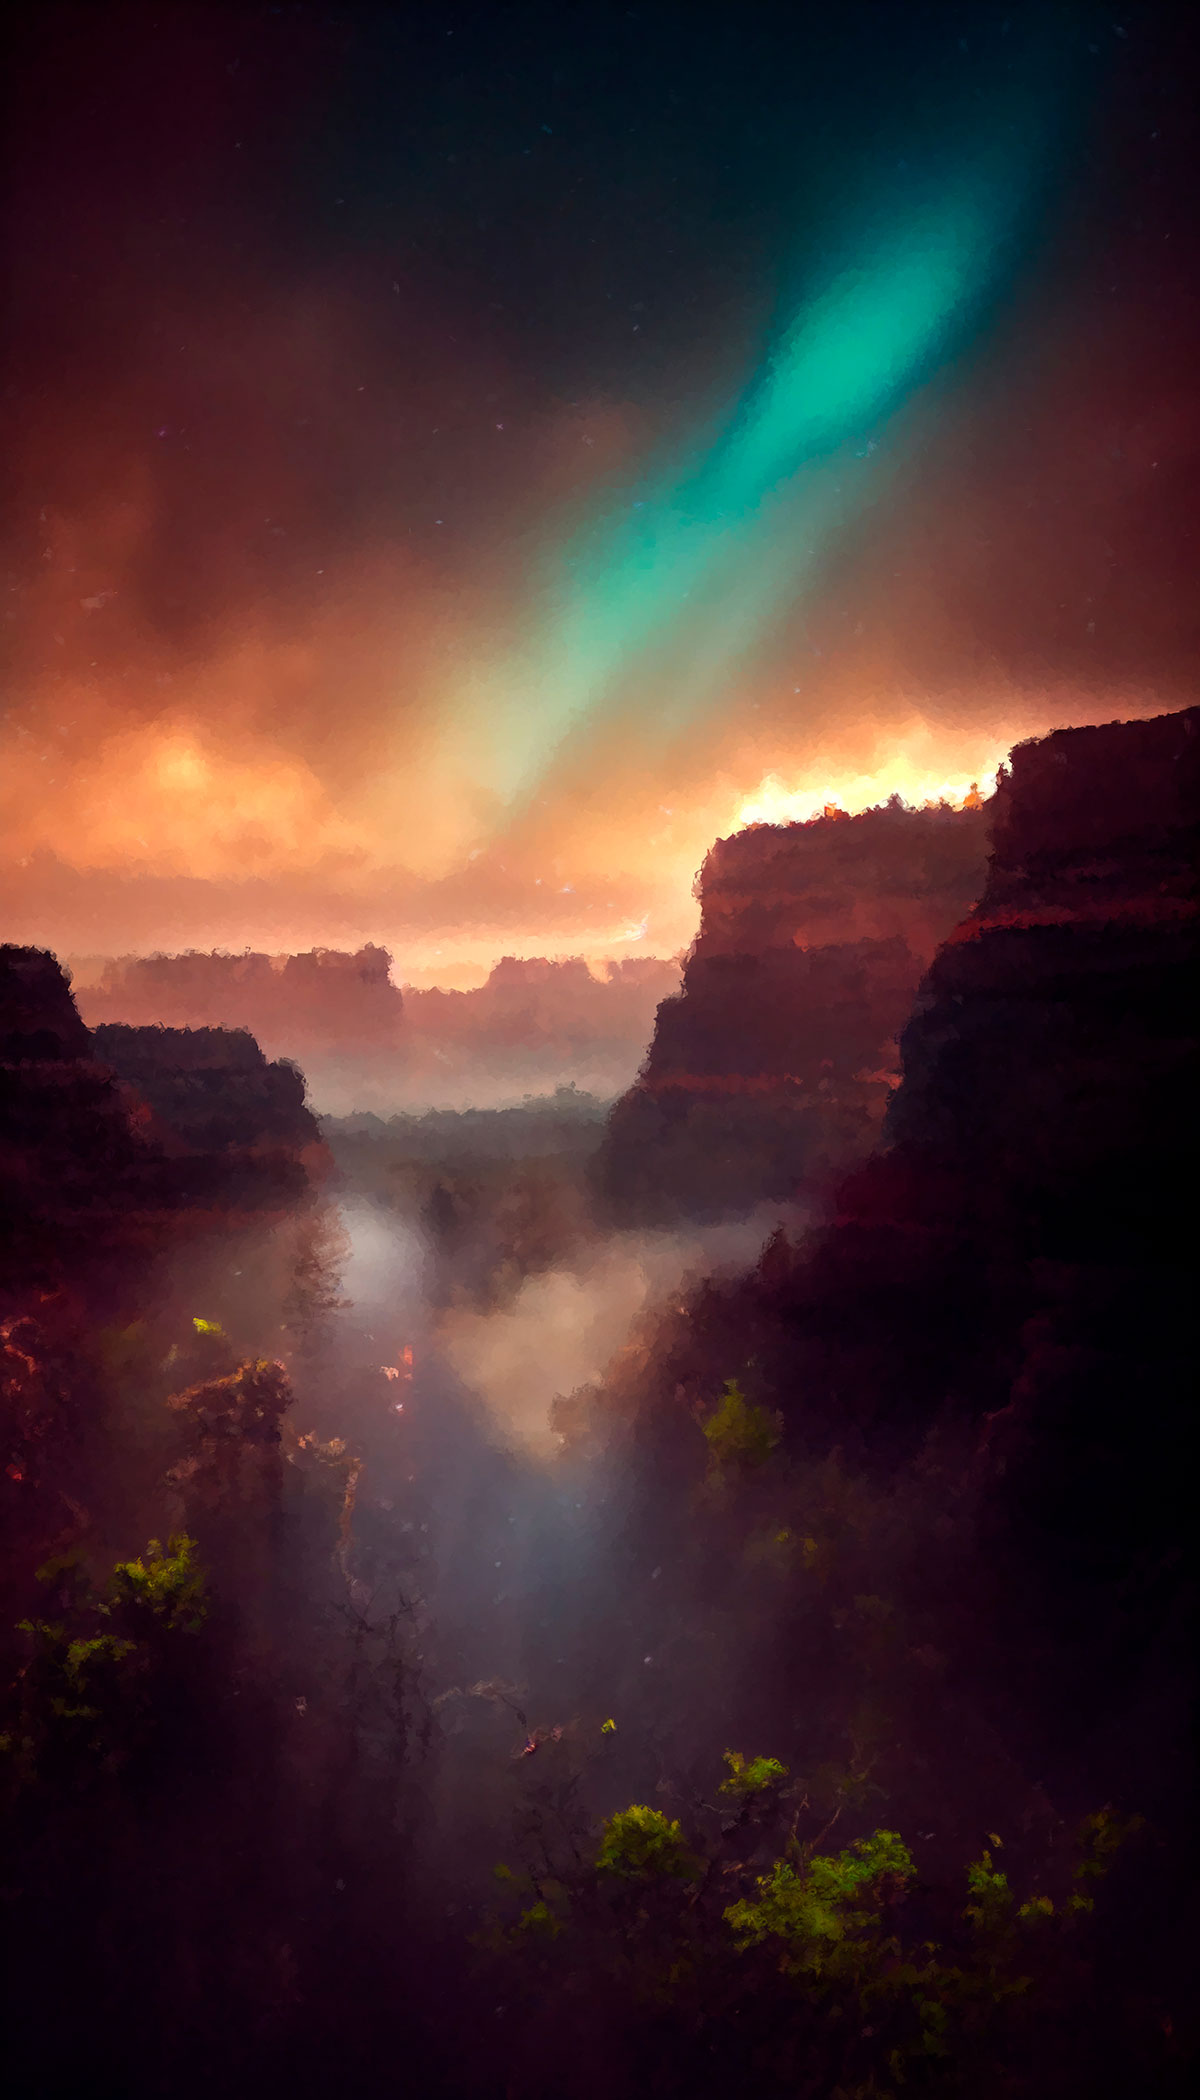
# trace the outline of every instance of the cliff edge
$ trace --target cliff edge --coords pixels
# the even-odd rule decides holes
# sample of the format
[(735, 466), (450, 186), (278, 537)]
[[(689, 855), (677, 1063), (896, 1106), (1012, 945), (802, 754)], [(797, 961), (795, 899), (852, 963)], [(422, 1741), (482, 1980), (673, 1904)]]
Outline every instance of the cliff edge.
[(714, 845), (699, 876), (702, 927), (685, 965), (681, 994), (660, 1004), (647, 1060), (634, 1087), (615, 1105), (597, 1169), (601, 1201), (620, 1222), (666, 1222), (682, 1216), (711, 1217), (769, 1200), (788, 1202), (866, 1155), (878, 1138), (899, 1067), (897, 1040), (933, 951), (980, 895), (985, 874), (986, 818), (982, 808), (910, 810), (896, 802), (853, 817), (831, 814), (804, 824), (752, 827)]

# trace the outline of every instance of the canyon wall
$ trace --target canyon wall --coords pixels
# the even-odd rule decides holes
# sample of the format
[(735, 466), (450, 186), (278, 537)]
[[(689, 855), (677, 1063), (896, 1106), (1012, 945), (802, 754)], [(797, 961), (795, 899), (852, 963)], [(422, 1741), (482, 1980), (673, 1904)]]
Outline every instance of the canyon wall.
[(92, 1034), (80, 1019), (65, 971), (45, 950), (0, 946), (0, 1251), (9, 1277), (115, 1238), (145, 1218), (193, 1209), (274, 1206), (300, 1197), (326, 1163), (318, 1126), (305, 1104), (303, 1076), (291, 1065), (269, 1064), (251, 1036), (226, 1031), (107, 1027)]
[(679, 984), (678, 964), (653, 957), (609, 962), (599, 975), (582, 959), (501, 958), (482, 985), (467, 991), (395, 986), (388, 951), (367, 946), (354, 954), (322, 949), (295, 956), (200, 954), (122, 958), (105, 963), (97, 982), (81, 985), (78, 1006), (88, 1026), (115, 1024), (248, 1029), (270, 1058), (293, 1058), (302, 1065), (319, 1112), (333, 1115), (504, 1108), (567, 1083), (610, 1100), (628, 1085), (642, 1060), (658, 1003)]
[(828, 1225), (800, 1246), (777, 1233), (750, 1276), (711, 1281), (662, 1321), (650, 1361), (617, 1373), (603, 1403), (684, 1444), (728, 1377), (781, 1416), (793, 1447), (817, 1456), (837, 1449), (885, 1475), (910, 1462), (942, 1510), (947, 1594), (954, 1594), (956, 1536), (981, 1541), (986, 1595), (975, 1574), (955, 1668), (986, 1697), (990, 1643), (1021, 1657), (1022, 1687), (1043, 1713), (1043, 1754), (1085, 1763), (1095, 1746), (1122, 1734), (1146, 1812), (1191, 1784), (1178, 1762), (1179, 1698), (1190, 1694), (1196, 1578), (1191, 1476), (1183, 1457), (1194, 1431), (1194, 1191), (1196, 1187), (1200, 824), (1200, 708), (1150, 721), (1063, 732), (1017, 748), (994, 801), (994, 854), (982, 899), (935, 955), (902, 1038), (902, 1073), (879, 1149), (840, 1183)]
[(602, 1200), (617, 1218), (712, 1216), (767, 1200), (789, 1201), (866, 1154), (877, 1138), (898, 1072), (897, 1040), (932, 952), (980, 894), (985, 874), (986, 818), (982, 807), (912, 811), (896, 803), (852, 817), (831, 814), (804, 824), (753, 827), (715, 844), (699, 876), (702, 928), (686, 963), (680, 995), (660, 1005), (644, 1071), (614, 1110), (597, 1172)]
[(114, 1217), (135, 1193), (152, 1157), (136, 1130), (113, 1074), (97, 1057), (94, 1044), (75, 1007), (67, 978), (54, 957), (45, 951), (0, 945), (0, 1264), (8, 1273), (33, 1260), (64, 1231), (88, 1237)]
[(176, 1202), (285, 1203), (302, 1195), (310, 1179), (322, 1173), (325, 1157), (319, 1126), (306, 1104), (304, 1075), (288, 1061), (269, 1062), (249, 1032), (215, 1028), (178, 1029), (105, 1024), (93, 1031), (97, 1053), (117, 1076), (134, 1118), (163, 1159), (158, 1181)]
[(1055, 1190), (1070, 1204), (1070, 1244), (1088, 1227), (1106, 1251), (1136, 1253), (1165, 1226), (1155, 1176), (1174, 1146), (1178, 1151), (1181, 1199), (1185, 1194), (1184, 1161), (1196, 1135), (1190, 1100), (1196, 1023), (1188, 980), (1196, 958), (1197, 821), (1200, 816), (1200, 709), (1150, 720), (1062, 732), (1016, 747), (995, 795), (989, 877), (980, 903), (935, 957), (902, 1040), (904, 1080), (887, 1118), (888, 1137), (962, 1178), (972, 1211), (978, 1210), (986, 1167), (991, 1206), (1003, 1200), (1010, 1230), (1048, 1255), (1057, 1236)]

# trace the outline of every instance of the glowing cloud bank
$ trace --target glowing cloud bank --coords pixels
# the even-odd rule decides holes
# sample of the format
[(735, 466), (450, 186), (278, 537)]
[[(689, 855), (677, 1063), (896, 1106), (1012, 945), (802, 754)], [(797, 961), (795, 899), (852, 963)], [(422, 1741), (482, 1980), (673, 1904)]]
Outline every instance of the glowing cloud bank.
[(738, 807), (736, 825), (804, 823), (833, 807), (848, 815), (879, 806), (895, 796), (912, 808), (941, 802), (960, 808), (975, 796), (985, 800), (995, 791), (998, 772), (1008, 753), (1008, 742), (973, 752), (969, 763), (961, 764), (962, 752), (943, 738), (921, 726), (879, 752), (872, 770), (856, 770), (844, 764), (806, 768), (808, 778), (788, 786), (776, 773), (767, 773), (757, 790)]

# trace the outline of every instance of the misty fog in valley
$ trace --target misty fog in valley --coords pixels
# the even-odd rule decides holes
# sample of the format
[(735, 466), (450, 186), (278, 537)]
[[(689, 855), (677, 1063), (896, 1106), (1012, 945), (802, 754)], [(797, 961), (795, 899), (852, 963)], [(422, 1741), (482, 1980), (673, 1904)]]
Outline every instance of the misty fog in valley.
[[(464, 2096), (719, 2092), (749, 2071), (765, 2095), (1018, 2094), (1182, 2092), (1189, 2055), (1190, 1936), (1175, 1902), (1192, 1833), (1193, 1592), (1185, 1472), (1187, 1297), (1164, 1194), (1188, 1142), (1177, 1113), (1194, 1044), (1183, 987), (1193, 967), (1194, 711), (1019, 746), (989, 813), (992, 850), (979, 903), (955, 926), (978, 813), (884, 811), (738, 835), (706, 865), (701, 932), (632, 1087), (612, 1105), (567, 1085), (509, 1108), (314, 1116), (299, 1068), (228, 1028), (83, 1022), (53, 955), (9, 946), (0, 952), (7, 1191), (3, 1325), (7, 2027), (25, 2090), (117, 2096), (357, 2088), (400, 2053), (393, 2084)], [(872, 872), (822, 947), (794, 944), (791, 895), (830, 852), (889, 856), (888, 925), (871, 927)], [(1099, 921), (1070, 902), (1098, 864), (1108, 885)], [(746, 907), (731, 932), (720, 885), (735, 853)]]

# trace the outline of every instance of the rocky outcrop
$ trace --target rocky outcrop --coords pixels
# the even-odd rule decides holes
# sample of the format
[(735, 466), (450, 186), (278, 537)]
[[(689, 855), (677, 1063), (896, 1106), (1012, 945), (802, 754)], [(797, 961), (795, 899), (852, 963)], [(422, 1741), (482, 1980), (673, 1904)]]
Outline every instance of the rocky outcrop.
[(143, 1115), (146, 1134), (165, 1160), (160, 1179), (175, 1202), (253, 1204), (287, 1201), (302, 1194), (325, 1157), (319, 1127), (305, 1100), (304, 1076), (288, 1061), (269, 1062), (248, 1032), (214, 1028), (178, 1029), (108, 1024), (93, 1032), (97, 1051), (112, 1068), (125, 1091), (132, 1116)]
[(648, 1058), (638, 1081), (614, 1109), (597, 1176), (605, 1203), (617, 1217), (642, 1220), (712, 1215), (769, 1200), (788, 1201), (864, 1156), (878, 1137), (898, 1072), (897, 1036), (911, 1009), (919, 980), (935, 949), (979, 895), (985, 872), (986, 820), (981, 808), (912, 811), (896, 803), (852, 817), (834, 813), (806, 824), (753, 827), (715, 845), (698, 879), (703, 921), (678, 996), (660, 1005)]
[[(1023, 1326), (1082, 1293), (1112, 1327), (1127, 1278), (1139, 1298), (1170, 1299), (1183, 1253), (1176, 1216), (1194, 1181), (1197, 1133), (1192, 1094), (1198, 1031), (1194, 985), (1200, 923), (1195, 887), (1200, 806), (1200, 709), (1142, 723), (1066, 732), (1017, 749), (995, 797), (995, 850), (982, 900), (935, 956), (902, 1039), (902, 1079), (887, 1116), (884, 1143), (838, 1187), (832, 1223), (803, 1255), (775, 1246), (752, 1282), (734, 1287), (728, 1346), (713, 1353), (715, 1329), (698, 1347), (710, 1383), (732, 1346), (731, 1376), (762, 1341), (784, 1394), (803, 1391), (803, 1419), (812, 1435), (920, 1436), (950, 1398), (979, 1417), (1009, 1402), (1024, 1354)], [(1167, 1308), (1145, 1315), (1147, 1349), (1169, 1316)], [(719, 1326), (718, 1292), (707, 1301)]]
[(1197, 1131), (1190, 1104), (1196, 1037), (1191, 985), (1198, 925), (1195, 877), (1200, 816), (1200, 709), (1147, 721), (1064, 732), (1016, 748), (995, 797), (992, 854), (984, 897), (934, 960), (902, 1042), (904, 1082), (887, 1119), (891, 1144), (958, 1178), (968, 1213), (1004, 1221), (1021, 1256), (1077, 1253), (1086, 1237), (1107, 1253), (1138, 1256), (1168, 1227), (1158, 1182), (1174, 1150), (1181, 1172)]
[(91, 1040), (73, 1001), (68, 978), (54, 956), (47, 951), (6, 945), (0, 947), (0, 1062), (6, 1067), (44, 1067), (92, 1057)]
[[(793, 1443), (819, 1453), (838, 1447), (883, 1472), (916, 1460), (945, 1514), (974, 1508), (974, 1600), (963, 1621), (961, 1669), (987, 1671), (988, 1629), (1037, 1689), (1046, 1745), (1120, 1725), (1123, 1699), (1187, 1696), (1179, 1663), (1196, 1588), (1190, 1472), (1180, 1463), (1194, 1423), (1191, 1202), (1198, 1168), (1196, 1112), (1200, 708), (1150, 721), (1059, 733), (1016, 749), (994, 799), (994, 852), (982, 900), (935, 956), (902, 1039), (903, 1073), (879, 1151), (840, 1185), (831, 1224), (802, 1249), (777, 1236), (750, 1277), (706, 1287), (665, 1325), (645, 1395), (664, 1424), (742, 1377), (752, 1398), (781, 1408)], [(1152, 1744), (1161, 1719), (1138, 1724), (1148, 1752), (1136, 1767), (1147, 1797), (1178, 1782)]]
[(291, 1065), (268, 1063), (252, 1037), (218, 1030), (182, 1031), (114, 1027), (91, 1034), (79, 1017), (66, 974), (51, 953), (9, 946), (0, 948), (0, 1249), (6, 1278), (43, 1273), (81, 1250), (114, 1244), (140, 1220), (191, 1209), (275, 1206), (301, 1196), (326, 1159), (317, 1124), (305, 1104), (303, 1076)]
[(135, 1129), (112, 1073), (98, 1060), (93, 1043), (76, 1010), (67, 977), (53, 955), (41, 950), (4, 946), (0, 948), (0, 1253), (10, 1274), (64, 1233), (88, 1235), (129, 1200), (152, 1156)]

